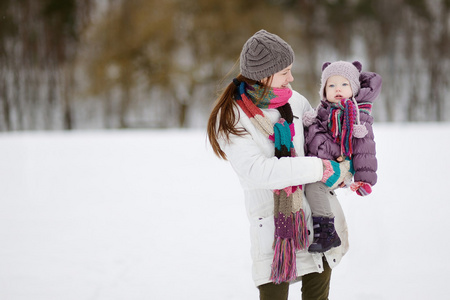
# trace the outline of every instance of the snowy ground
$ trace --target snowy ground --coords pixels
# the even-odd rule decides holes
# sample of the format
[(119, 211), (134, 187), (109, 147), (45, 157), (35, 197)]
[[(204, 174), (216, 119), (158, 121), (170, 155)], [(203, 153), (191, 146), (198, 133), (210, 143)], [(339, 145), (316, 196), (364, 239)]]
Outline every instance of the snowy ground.
[[(214, 299), (258, 299), (258, 293), (252, 282), (247, 221), (240, 186), (228, 163), (216, 159), (207, 145), (204, 132), (197, 130), (183, 131), (160, 131), (41, 133), (0, 134), (0, 300), (17, 300)], [(362, 198), (344, 191), (339, 192), (350, 230), (350, 251), (333, 273), (330, 299), (361, 300), (396, 299), (445, 299), (448, 294), (450, 240), (447, 235), (450, 198), (447, 191), (450, 141), (450, 125), (423, 124), (407, 125), (403, 124), (389, 125), (376, 124), (375, 129), (379, 163), (379, 181), (370, 197)], [(290, 299), (300, 299), (301, 283), (291, 286)]]

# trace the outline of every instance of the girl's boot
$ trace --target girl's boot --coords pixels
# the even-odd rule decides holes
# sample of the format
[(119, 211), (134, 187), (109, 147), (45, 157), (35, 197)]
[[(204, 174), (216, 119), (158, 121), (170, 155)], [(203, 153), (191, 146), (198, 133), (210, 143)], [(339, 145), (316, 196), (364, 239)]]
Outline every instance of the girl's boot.
[(318, 252), (322, 253), (327, 251), (334, 247), (337, 247), (341, 245), (341, 241), (335, 229), (334, 222), (334, 218), (322, 217), (313, 217), (314, 238), (313, 242), (308, 249), (309, 252)]

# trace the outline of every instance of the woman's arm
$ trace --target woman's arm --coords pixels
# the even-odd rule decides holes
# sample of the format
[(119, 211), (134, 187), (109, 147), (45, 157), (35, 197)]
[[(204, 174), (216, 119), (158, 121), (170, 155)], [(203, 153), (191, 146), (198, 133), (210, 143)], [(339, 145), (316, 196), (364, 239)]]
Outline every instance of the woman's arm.
[(279, 159), (275, 157), (266, 157), (263, 153), (262, 147), (254, 141), (250, 134), (243, 136), (233, 136), (229, 142), (223, 142), (221, 146), (232, 166), (238, 175), (249, 187), (267, 189), (281, 189), (290, 186), (299, 185), (319, 181), (323, 178), (323, 167), (321, 159), (313, 157), (283, 157)]

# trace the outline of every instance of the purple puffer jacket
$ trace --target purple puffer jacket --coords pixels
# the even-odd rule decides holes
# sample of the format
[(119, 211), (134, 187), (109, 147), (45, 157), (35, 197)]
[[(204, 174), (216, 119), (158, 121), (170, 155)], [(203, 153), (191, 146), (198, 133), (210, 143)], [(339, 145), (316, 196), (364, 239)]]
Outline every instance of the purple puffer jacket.
[[(305, 154), (308, 156), (315, 156), (323, 159), (334, 160), (341, 155), (341, 149), (339, 144), (335, 142), (328, 128), (328, 121), (331, 107), (327, 101), (322, 101), (317, 110), (317, 117), (313, 124), (305, 129)], [(376, 149), (372, 127), (373, 121), (373, 117), (365, 112), (360, 111), (360, 123), (365, 125), (368, 131), (367, 135), (362, 138), (357, 138), (353, 137), (352, 141), (353, 145), (353, 153), (352, 158), (355, 171), (354, 182), (363, 182), (375, 185), (377, 181), (377, 168)], [(362, 72), (360, 76), (361, 90), (355, 98), (357, 103), (366, 102), (372, 103), (380, 93), (382, 84), (381, 76), (375, 73), (369, 72)]]

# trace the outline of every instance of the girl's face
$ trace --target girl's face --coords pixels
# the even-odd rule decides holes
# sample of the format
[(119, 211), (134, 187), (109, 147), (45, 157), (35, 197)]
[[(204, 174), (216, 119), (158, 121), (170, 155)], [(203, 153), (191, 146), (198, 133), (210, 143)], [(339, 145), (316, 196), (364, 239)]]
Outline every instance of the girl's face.
[(337, 75), (333, 76), (332, 76), (327, 80), (325, 92), (326, 94), (326, 98), (329, 102), (333, 103), (337, 103), (341, 101), (343, 99), (347, 99), (352, 97), (352, 91), (351, 86), (348, 80), (344, 77)]
[(265, 84), (270, 84), (271, 89), (272, 88), (287, 88), (288, 86), (294, 79), (291, 72), (292, 67), (292, 63), (291, 65), (284, 69), (274, 74), (271, 82), (267, 82), (269, 81), (268, 79), (270, 78), (264, 78), (264, 79), (260, 81)]

